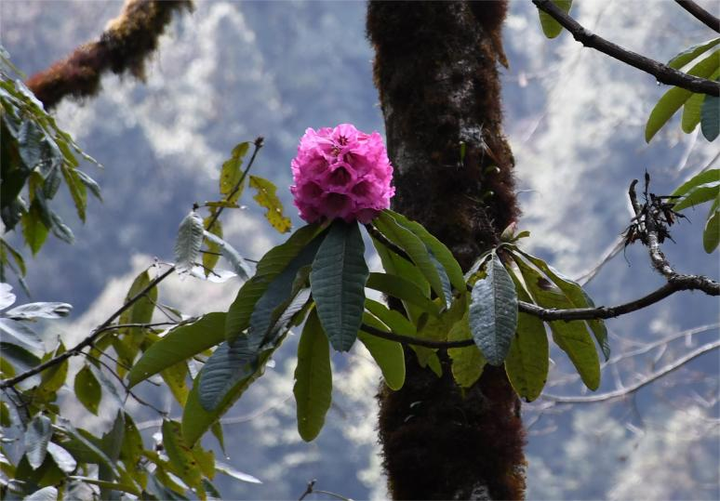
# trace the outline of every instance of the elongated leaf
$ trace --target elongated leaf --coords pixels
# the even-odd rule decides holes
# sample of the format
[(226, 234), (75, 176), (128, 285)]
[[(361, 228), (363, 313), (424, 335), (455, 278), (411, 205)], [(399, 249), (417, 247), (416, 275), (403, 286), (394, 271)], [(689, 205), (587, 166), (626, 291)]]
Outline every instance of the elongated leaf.
[[(221, 248), (219, 244), (212, 241), (210, 237), (207, 236), (209, 233), (222, 240), (223, 236), (223, 230), (222, 223), (218, 218), (214, 223), (209, 232), (205, 230), (205, 236), (204, 243), (206, 246), (207, 251), (202, 256), (202, 262), (204, 269), (205, 277), (209, 276), (220, 258)], [(207, 228), (215, 214), (215, 209), (213, 209), (210, 215), (203, 220), (203, 227)]]
[(717, 248), (720, 241), (720, 210), (718, 206), (719, 199), (717, 199), (711, 208), (704, 228), (703, 239), (703, 246), (706, 253), (710, 254)]
[(237, 275), (244, 280), (248, 279), (252, 273), (252, 271), (247, 263), (238, 252), (228, 243), (222, 240), (221, 236), (205, 232), (205, 239), (212, 245), (212, 249), (216, 249), (216, 252), (220, 252), (227, 260), (232, 265), (233, 269)]
[(232, 343), (226, 342), (220, 344), (207, 361), (199, 376), (199, 384), (197, 383), (199, 399), (203, 409), (209, 412), (215, 411), (223, 400), (239, 382), (244, 380), (256, 371), (257, 367), (258, 347), (251, 348), (241, 339)]
[[(711, 142), (715, 140), (720, 132), (720, 99), (716, 96), (707, 96), (704, 101), (701, 112), (701, 130), (704, 137)], [(720, 59), (720, 55), (718, 55), (718, 59)]]
[[(578, 283), (566, 277), (542, 260), (515, 247), (513, 249), (518, 252), (544, 273), (562, 292), (570, 302), (574, 308), (591, 308), (595, 307), (594, 303)], [(609, 360), (611, 351), (608, 340), (607, 329), (603, 320), (596, 319), (586, 321), (596, 340), (602, 351), (606, 361)]]
[(237, 470), (229, 465), (221, 462), (216, 462), (216, 471), (236, 479), (244, 482), (258, 484), (262, 484), (262, 481), (251, 475)]
[(720, 183), (713, 183), (700, 186), (694, 189), (685, 197), (674, 205), (673, 209), (678, 211), (706, 202), (716, 199), (720, 193)]
[[(546, 37), (551, 39), (558, 37), (563, 30), (563, 27), (552, 17), (544, 11), (539, 10), (539, 14), (542, 30)], [(553, 0), (554, 4), (566, 13), (569, 12), (572, 4), (572, 0)]]
[(706, 95), (701, 93), (695, 93), (688, 99), (683, 107), (683, 112), (681, 122), (681, 127), (684, 133), (691, 133), (697, 126), (700, 122), (701, 116), (701, 111)]
[(184, 407), (189, 391), (186, 382), (188, 371), (187, 363), (183, 362), (180, 362), (161, 371), (161, 377), (171, 391), (173, 395), (180, 405)]
[(430, 251), (432, 256), (442, 265), (453, 287), (458, 291), (464, 291), (466, 286), (461, 267), (448, 248), (428, 231), (420, 224), (414, 221), (409, 220), (400, 214), (387, 210), (395, 219), (399, 223), (409, 229), (420, 238)]
[(101, 190), (97, 182), (84, 172), (75, 168), (74, 171), (80, 180), (85, 186), (98, 200), (102, 201)]
[(708, 169), (697, 174), (677, 188), (670, 196), (680, 196), (685, 195), (693, 189), (702, 185), (710, 183), (720, 182), (720, 169)]
[(80, 402), (91, 412), (97, 416), (98, 410), (102, 397), (102, 390), (100, 384), (89, 367), (86, 365), (75, 375), (74, 388), (75, 394)]
[(439, 314), (438, 307), (412, 282), (400, 276), (383, 273), (370, 273), (366, 285), (366, 287), (386, 294), (393, 297), (406, 301), (419, 307), (423, 310), (435, 316)]
[[(79, 476), (70, 476), (71, 479), (85, 483), (95, 485), (106, 491), (117, 491), (126, 492), (138, 496), (141, 494), (137, 487), (131, 484), (125, 483), (121, 483), (99, 480), (91, 477)], [(57, 497), (52, 499), (57, 500)]]
[(37, 333), (24, 323), (10, 318), (0, 318), (0, 341), (7, 343), (19, 344), (22, 346), (35, 350), (42, 350), (44, 346), (40, 337)]
[(175, 251), (176, 269), (180, 272), (187, 272), (191, 270), (195, 261), (196, 261), (203, 241), (203, 222), (201, 217), (193, 210), (183, 219), (180, 225), (175, 246)]
[(75, 170), (63, 165), (61, 169), (64, 179), (74, 203), (77, 211), (78, 217), (84, 222), (86, 218), (87, 194), (87, 190), (85, 184), (83, 183)]
[[(553, 336), (554, 341), (569, 357), (587, 387), (592, 390), (597, 389), (600, 383), (600, 365), (597, 352), (592, 338), (588, 332), (585, 322), (579, 321), (554, 321), (549, 323)], [(536, 304), (546, 308), (568, 309), (573, 307), (572, 303), (559, 288), (522, 260), (514, 259), (519, 267), (530, 294)]]
[(56, 465), (64, 472), (68, 474), (73, 473), (77, 466), (77, 462), (69, 452), (60, 446), (52, 442), (50, 442), (47, 447), (47, 452), (53, 459)]
[(165, 336), (148, 348), (138, 362), (134, 364), (128, 376), (129, 388), (163, 370), (202, 352), (224, 341), (225, 337), (224, 333), (226, 317), (226, 312), (213, 312), (202, 316), (195, 322), (181, 325), (170, 330)]
[[(358, 338), (368, 350), (375, 361), (381, 369), (385, 383), (391, 390), (399, 390), (404, 385), (405, 377), (405, 367), (404, 352), (401, 344), (362, 332), (359, 332)], [(385, 331), (390, 330), (382, 323), (366, 312), (363, 317), (363, 322)]]
[[(124, 421), (124, 414), (122, 410), (118, 410), (112, 427), (102, 437), (100, 442), (103, 452), (105, 452), (109, 459), (115, 463), (119, 458), (124, 437), (124, 432), (125, 428)], [(114, 481), (120, 469), (113, 469), (100, 463), (98, 473), (99, 479), (103, 481)], [(110, 499), (113, 495), (112, 490), (105, 487), (101, 487), (101, 499)]]
[(437, 295), (441, 298), (444, 303), (447, 302), (442, 281), (435, 265), (431, 259), (427, 248), (420, 238), (411, 231), (401, 225), (388, 213), (384, 211), (373, 221), (376, 227), (385, 237), (405, 251), (421, 272)]
[(39, 468), (42, 464), (47, 453), (48, 445), (52, 436), (52, 422), (47, 416), (39, 415), (34, 417), (29, 424), (24, 436), (25, 454), (31, 467), (35, 469)]
[[(219, 188), (222, 195), (229, 201), (233, 203), (237, 201), (243, 193), (244, 183), (238, 184), (242, 178), (242, 172), (241, 167), (245, 156), (250, 146), (250, 142), (243, 142), (235, 146), (230, 159), (223, 163), (221, 171)], [(234, 194), (229, 198), (228, 197), (234, 190)]]
[[(463, 388), (470, 388), (480, 377), (486, 364), (486, 359), (478, 348), (475, 345), (466, 347), (448, 349), (448, 354), (452, 362), (451, 370), (456, 383)], [(471, 335), (468, 315), (465, 315), (462, 320), (456, 323), (450, 330), (447, 337), (449, 341), (458, 341), (467, 339), (471, 339)]]
[(364, 289), (369, 273), (364, 256), (364, 243), (357, 223), (346, 223), (340, 219), (333, 221), (328, 234), (322, 243), (312, 264), (310, 279), (312, 294), (322, 326), (335, 350), (348, 351), (354, 342), (361, 323), (365, 298)]
[(40, 206), (36, 199), (31, 203), (29, 211), (23, 214), (21, 220), (23, 236), (27, 245), (30, 247), (33, 255), (36, 255), (45, 242), (47, 238), (49, 231), (48, 227), (43, 223)]
[[(691, 97), (692, 92), (679, 87), (673, 87), (664, 94), (652, 110), (646, 125), (645, 138), (648, 143), (654, 136), (686, 102)], [(720, 58), (717, 53), (714, 53), (697, 63), (687, 74), (704, 78), (708, 77), (720, 66)]]
[(677, 70), (681, 68), (702, 54), (706, 52), (720, 43), (720, 37), (718, 37), (692, 46), (686, 49), (671, 59), (666, 65)]
[[(23, 372), (40, 364), (41, 360), (34, 354), (22, 347), (15, 344), (0, 342), (0, 358), (8, 362), (19, 372)], [(6, 376), (11, 376), (15, 374), (15, 372), (10, 373), (5, 373)], [(6, 371), (7, 367), (1, 366), (2, 370)]]
[(269, 222), (278, 232), (283, 233), (290, 231), (291, 227), (291, 221), (283, 213), (283, 206), (276, 194), (277, 189), (275, 185), (266, 179), (256, 176), (250, 175), (250, 187), (256, 190), (257, 194), (253, 198), (257, 201), (259, 205), (267, 209), (266, 217)]
[(144, 448), (142, 438), (133, 420), (129, 414), (125, 414), (124, 419), (124, 427), (123, 438), (119, 457), (129, 469), (139, 461), (142, 455)]
[(249, 326), (251, 316), (255, 310), (255, 305), (267, 289), (269, 285), (307, 245), (311, 241), (324, 229), (317, 225), (308, 225), (302, 227), (292, 234), (286, 242), (273, 248), (264, 255), (257, 265), (256, 274), (242, 286), (228, 312), (226, 320), (226, 337), (229, 341), (234, 339)]
[(514, 285), (511, 278), (497, 255), (493, 254), (491, 259), (487, 266), (487, 274), (485, 278), (477, 281), (472, 289), (469, 313), (469, 323), (474, 341), (490, 365), (501, 365), (508, 353), (517, 325), (517, 297)]
[(37, 318), (52, 319), (56, 319), (66, 317), (72, 309), (71, 305), (67, 303), (53, 302), (36, 302), (34, 303), (27, 303), (16, 307), (6, 312), (3, 316), (17, 320), (28, 320)]
[(197, 462), (190, 448), (185, 442), (182, 435), (180, 423), (169, 420), (164, 420), (162, 426), (163, 445), (170, 461), (181, 478), (186, 484), (194, 488), (199, 488), (201, 483), (201, 474)]
[(13, 258), (20, 272), (19, 275), (24, 276), (27, 272), (27, 270), (24, 259), (20, 253), (13, 247), (4, 240), (5, 239), (0, 238), (0, 256), (5, 252), (9, 253)]
[[(194, 386), (189, 395), (183, 412), (182, 423), (182, 432), (186, 445), (195, 444), (200, 437), (238, 400), (249, 386), (263, 373), (265, 365), (284, 338), (284, 336), (275, 341), (272, 347), (260, 353), (255, 371), (246, 378), (237, 380), (218, 405), (212, 411), (207, 411), (200, 402), (199, 387), (198, 382), (202, 380), (204, 368), (196, 378)], [(226, 345), (222, 344), (218, 349)]]
[(293, 391), (296, 402), (298, 431), (303, 440), (310, 442), (318, 436), (324, 424), (326, 415), (331, 405), (332, 391), (332, 378), (328, 339), (323, 330), (315, 310), (312, 310), (305, 324), (298, 347), (298, 358)]
[[(535, 400), (541, 393), (547, 380), (549, 365), (549, 345), (544, 324), (539, 318), (519, 311), (517, 330), (505, 362), (506, 373), (511, 384), (517, 393), (528, 402)], [(512, 271), (511, 276), (518, 292), (518, 298), (522, 301), (532, 303), (532, 299)]]

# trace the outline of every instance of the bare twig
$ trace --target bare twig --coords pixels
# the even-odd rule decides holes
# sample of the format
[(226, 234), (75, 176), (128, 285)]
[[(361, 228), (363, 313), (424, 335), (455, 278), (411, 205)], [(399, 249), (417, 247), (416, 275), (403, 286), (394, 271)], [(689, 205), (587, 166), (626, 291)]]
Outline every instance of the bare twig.
[(654, 76), (658, 82), (683, 88), (690, 91), (715, 96), (720, 96), (720, 84), (707, 79), (689, 75), (649, 58), (628, 50), (601, 37), (589, 31), (557, 6), (550, 0), (532, 0), (536, 7), (549, 15), (572, 34), (575, 39), (586, 47), (592, 48), (629, 65)]
[(580, 403), (589, 403), (605, 401), (623, 397), (631, 395), (645, 386), (659, 379), (698, 357), (710, 351), (720, 348), (720, 340), (707, 344), (692, 352), (670, 363), (636, 383), (615, 391), (589, 396), (580, 396), (576, 397), (547, 394), (542, 394), (540, 398), (559, 403), (569, 404)]
[(720, 33), (720, 20), (709, 12), (704, 9), (692, 0), (675, 0), (680, 6), (704, 24), (716, 32)]

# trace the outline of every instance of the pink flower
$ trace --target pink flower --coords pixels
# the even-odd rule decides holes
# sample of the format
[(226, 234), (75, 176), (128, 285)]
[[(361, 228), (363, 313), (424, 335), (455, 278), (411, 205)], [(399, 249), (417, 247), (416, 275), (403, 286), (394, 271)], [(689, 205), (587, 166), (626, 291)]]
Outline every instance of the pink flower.
[(334, 128), (307, 129), (299, 144), (297, 156), (291, 162), (294, 184), (290, 189), (301, 218), (310, 223), (326, 219), (342, 218), (347, 222), (358, 221), (365, 224), (376, 217), (380, 211), (389, 207), (389, 202), (396, 190), (391, 186), (392, 170), (382, 138), (377, 132), (369, 134), (359, 131), (351, 124), (341, 124)]

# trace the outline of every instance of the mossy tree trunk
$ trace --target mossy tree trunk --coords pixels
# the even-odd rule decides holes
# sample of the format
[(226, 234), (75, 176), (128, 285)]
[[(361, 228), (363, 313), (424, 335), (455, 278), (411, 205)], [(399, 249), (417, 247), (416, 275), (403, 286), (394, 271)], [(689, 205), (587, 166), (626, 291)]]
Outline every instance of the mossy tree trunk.
[[(502, 118), (497, 64), (504, 62), (499, 30), (507, 9), (504, 1), (459, 2), (369, 2), (366, 31), (376, 51), (374, 71), (385, 121), (389, 155), (395, 168), (395, 209), (425, 226), (450, 248), (464, 269), (469, 268), (481, 252), (497, 244), (501, 231), (518, 216), (512, 173), (513, 157), (501, 129)], [(390, 492), (394, 499), (521, 499), (524, 494), (524, 434), (519, 414), (520, 404), (506, 377), (504, 369), (487, 366), (479, 382), (463, 395), (453, 382), (445, 353), (439, 353), (444, 368), (442, 379), (418, 365), (414, 352), (406, 351), (408, 377), (402, 391), (381, 391), (379, 429)]]

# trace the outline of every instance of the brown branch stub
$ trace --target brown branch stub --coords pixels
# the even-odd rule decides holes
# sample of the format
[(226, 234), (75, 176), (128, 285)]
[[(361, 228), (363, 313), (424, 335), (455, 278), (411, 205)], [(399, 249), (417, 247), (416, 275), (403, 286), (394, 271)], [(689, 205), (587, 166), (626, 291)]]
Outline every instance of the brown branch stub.
[(105, 31), (97, 41), (82, 45), (64, 60), (55, 63), (49, 68), (34, 75), (26, 82), (28, 86), (47, 109), (54, 107), (65, 97), (72, 96), (77, 98), (92, 96), (99, 92), (101, 75), (109, 71), (118, 74), (128, 72), (138, 79), (144, 79), (145, 60), (157, 49), (159, 38), (172, 18), (173, 11), (192, 10), (192, 0), (127, 0), (119, 17), (111, 21)]
[(710, 28), (719, 33), (720, 33), (720, 19), (719, 19), (692, 0), (675, 0), (680, 6), (697, 19)]
[(707, 79), (696, 77), (671, 68), (664, 64), (644, 56), (628, 50), (597, 35), (588, 30), (554, 4), (551, 0), (532, 0), (537, 8), (547, 13), (572, 34), (575, 39), (586, 47), (592, 48), (622, 62), (654, 76), (659, 83), (677, 86), (696, 93), (701, 93), (713, 96), (720, 96), (720, 84)]

